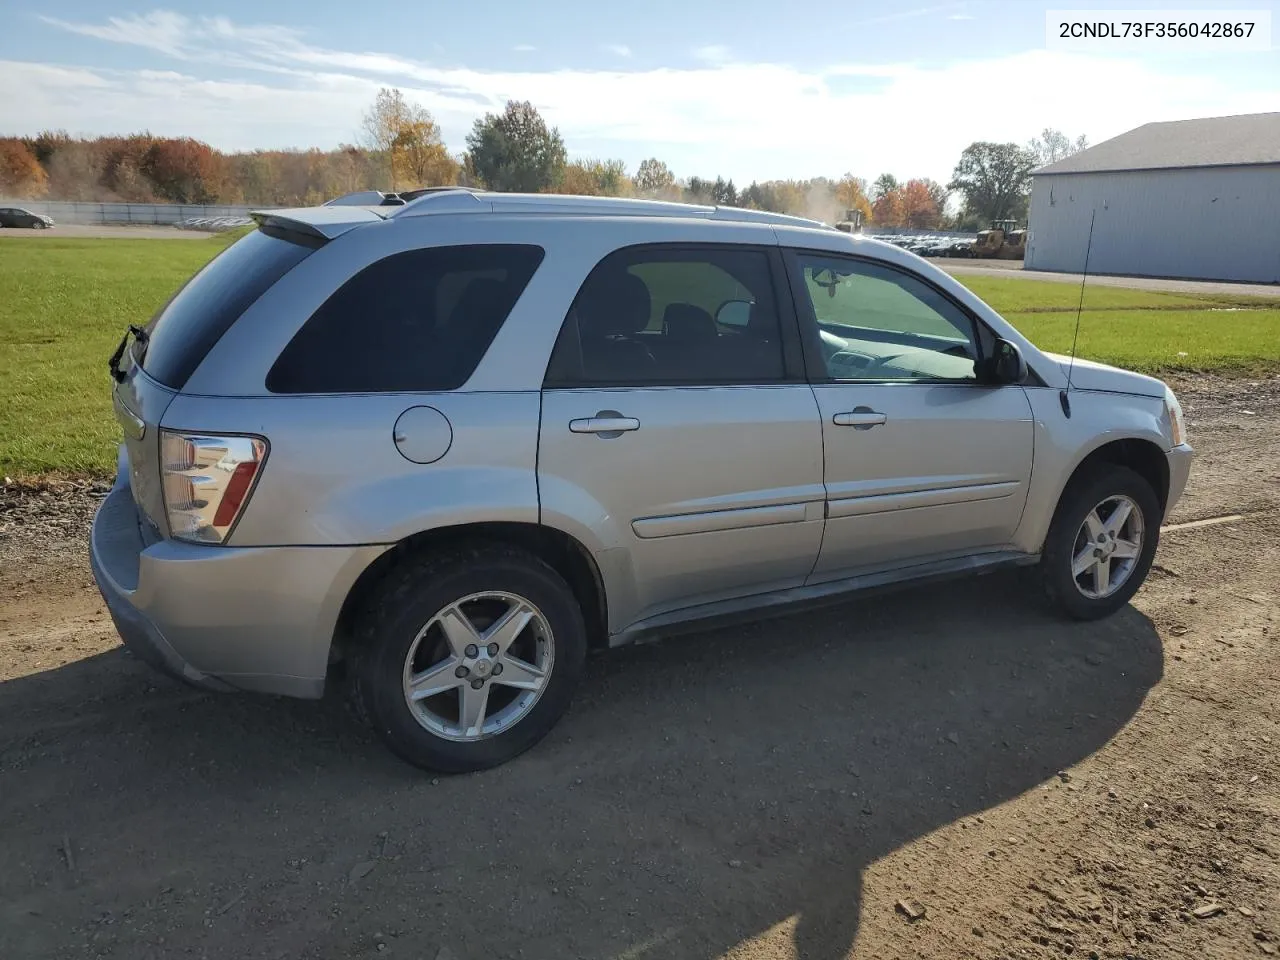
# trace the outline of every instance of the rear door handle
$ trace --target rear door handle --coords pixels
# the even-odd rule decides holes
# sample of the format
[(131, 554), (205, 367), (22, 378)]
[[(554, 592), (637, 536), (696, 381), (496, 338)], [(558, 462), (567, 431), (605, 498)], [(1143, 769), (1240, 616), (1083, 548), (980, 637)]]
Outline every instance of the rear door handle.
[(887, 420), (886, 415), (866, 407), (857, 407), (853, 411), (838, 413), (833, 416), (834, 424), (842, 426), (852, 426), (856, 429), (866, 430), (878, 425), (884, 424)]
[(574, 419), (569, 422), (569, 428), (571, 432), (584, 434), (588, 433), (606, 436), (616, 436), (624, 432), (637, 431), (640, 427), (639, 419), (614, 415), (603, 416), (598, 415), (594, 417)]

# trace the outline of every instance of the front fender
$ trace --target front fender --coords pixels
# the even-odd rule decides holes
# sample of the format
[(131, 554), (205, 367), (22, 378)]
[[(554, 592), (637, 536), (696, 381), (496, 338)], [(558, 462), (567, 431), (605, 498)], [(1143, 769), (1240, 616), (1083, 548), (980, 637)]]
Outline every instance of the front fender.
[(1022, 519), (1014, 538), (1015, 547), (1027, 553), (1039, 553), (1064, 490), (1078, 467), (1092, 454), (1107, 444), (1122, 440), (1147, 441), (1166, 453), (1173, 447), (1170, 429), (1162, 398), (1073, 390), (1070, 395), (1071, 418), (1064, 415), (1058, 389), (1029, 388), (1025, 391), (1031, 404), (1035, 426), (1034, 460), (1030, 488)]

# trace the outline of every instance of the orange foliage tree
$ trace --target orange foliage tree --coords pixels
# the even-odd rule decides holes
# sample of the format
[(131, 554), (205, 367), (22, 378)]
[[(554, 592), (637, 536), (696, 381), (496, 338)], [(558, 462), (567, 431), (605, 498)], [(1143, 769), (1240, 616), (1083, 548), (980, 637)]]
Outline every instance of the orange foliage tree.
[(21, 199), (41, 197), (47, 192), (48, 177), (34, 154), (22, 140), (15, 138), (0, 139), (0, 196), (9, 196)]

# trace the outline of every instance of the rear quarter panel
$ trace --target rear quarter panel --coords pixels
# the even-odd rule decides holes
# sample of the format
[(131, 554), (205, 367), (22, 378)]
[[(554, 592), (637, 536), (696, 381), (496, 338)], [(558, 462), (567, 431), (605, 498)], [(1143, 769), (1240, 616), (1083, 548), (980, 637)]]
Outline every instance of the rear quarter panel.
[[(271, 445), (267, 459), (241, 519), (229, 537), (229, 546), (340, 545), (393, 543), (426, 529), (478, 521), (538, 522), (536, 462), (540, 396), (537, 392), (486, 393), (462, 393), (214, 398), (178, 395), (163, 418), (167, 428), (200, 432), (248, 433), (266, 437)], [(452, 442), (435, 463), (412, 463), (401, 455), (392, 437), (396, 421), (407, 408), (426, 405), (437, 409), (451, 422)]]

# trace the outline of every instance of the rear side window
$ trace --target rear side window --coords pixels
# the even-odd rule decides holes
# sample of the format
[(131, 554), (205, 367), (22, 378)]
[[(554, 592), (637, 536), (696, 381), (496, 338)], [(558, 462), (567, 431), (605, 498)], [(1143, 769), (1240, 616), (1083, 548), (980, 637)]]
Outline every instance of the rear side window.
[(143, 368), (151, 377), (172, 388), (181, 389), (207, 353), (243, 312), (284, 275), (312, 252), (312, 247), (255, 230), (227, 248), (190, 279), (153, 318), (147, 328), (149, 335), (142, 363)]
[(365, 267), (328, 298), (289, 342), (269, 372), (266, 386), (273, 393), (431, 392), (456, 389), (469, 378), (544, 257), (543, 249), (533, 245), (473, 245), (417, 249), (396, 254)]
[(753, 384), (777, 382), (786, 378), (781, 331), (769, 259), (763, 251), (745, 248), (680, 246), (627, 248), (605, 258), (586, 279), (562, 328), (547, 372), (547, 387)]

